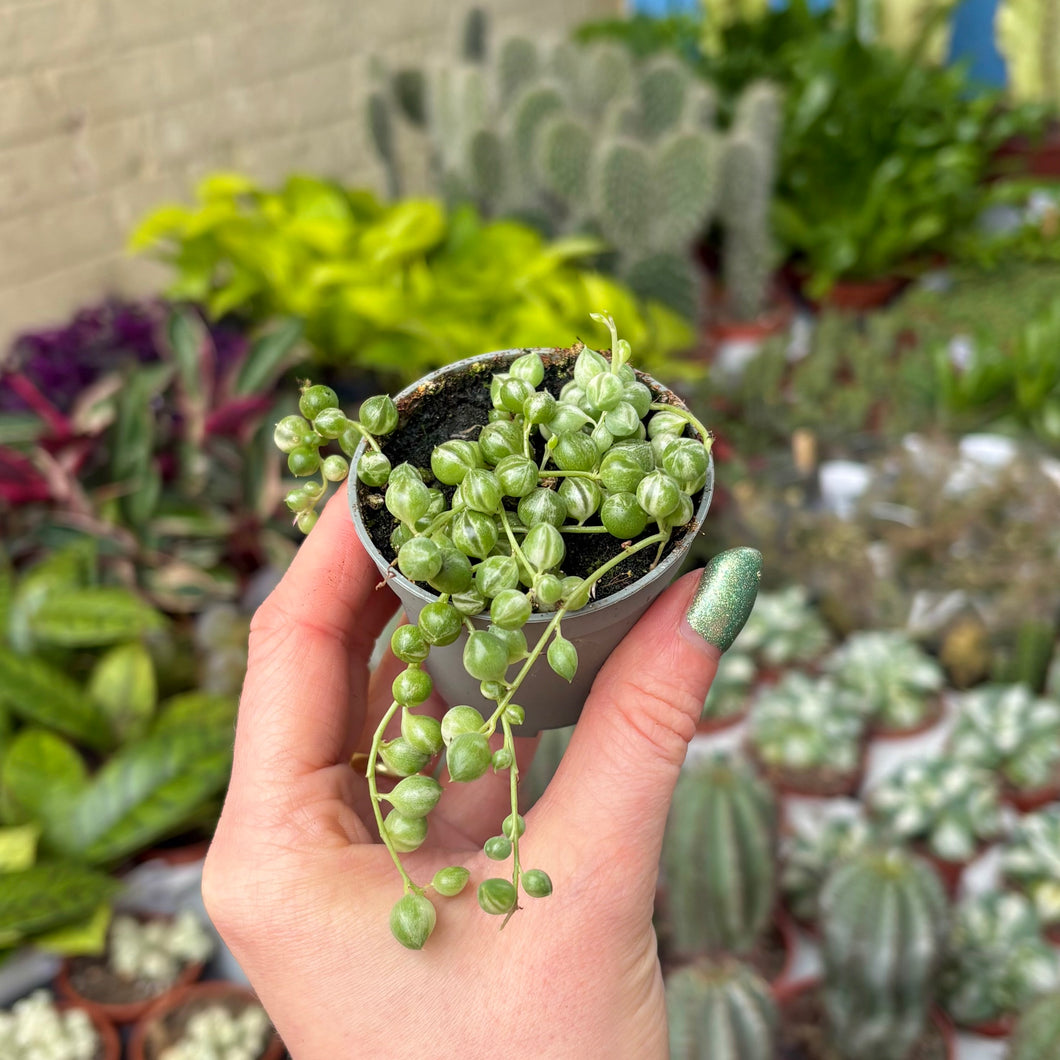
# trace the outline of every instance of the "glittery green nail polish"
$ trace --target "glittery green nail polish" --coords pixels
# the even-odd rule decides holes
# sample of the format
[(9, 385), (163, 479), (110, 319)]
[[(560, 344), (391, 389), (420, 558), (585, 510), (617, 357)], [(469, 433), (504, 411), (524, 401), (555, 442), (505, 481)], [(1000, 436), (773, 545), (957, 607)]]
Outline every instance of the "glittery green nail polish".
[(703, 572), (698, 588), (687, 612), (687, 619), (692, 629), (722, 652), (729, 648), (744, 625), (753, 607), (760, 585), (762, 557), (760, 551), (750, 548), (736, 548), (721, 553), (714, 557)]

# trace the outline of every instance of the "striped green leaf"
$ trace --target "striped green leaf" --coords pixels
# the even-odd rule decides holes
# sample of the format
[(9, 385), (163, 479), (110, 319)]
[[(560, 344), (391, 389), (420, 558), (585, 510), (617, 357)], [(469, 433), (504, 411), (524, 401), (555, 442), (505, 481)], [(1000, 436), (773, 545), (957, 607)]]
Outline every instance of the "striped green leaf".
[(74, 864), (41, 862), (22, 871), (4, 874), (0, 888), (0, 946), (9, 946), (42, 932), (87, 918), (106, 900), (120, 889), (118, 882), (107, 875)]
[(137, 639), (147, 631), (159, 628), (165, 620), (151, 606), (132, 593), (119, 588), (85, 588), (48, 595), (29, 619), (29, 630), (36, 643), (58, 647), (82, 647), (99, 646)]

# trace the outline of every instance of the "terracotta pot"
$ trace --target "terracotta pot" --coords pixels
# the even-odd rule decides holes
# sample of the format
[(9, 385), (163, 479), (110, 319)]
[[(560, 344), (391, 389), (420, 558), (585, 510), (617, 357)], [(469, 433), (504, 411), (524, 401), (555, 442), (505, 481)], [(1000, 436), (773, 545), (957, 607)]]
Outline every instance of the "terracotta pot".
[(909, 275), (893, 274), (867, 279), (841, 279), (835, 282), (828, 292), (820, 297), (812, 297), (806, 293), (807, 272), (797, 266), (787, 266), (783, 272), (800, 299), (816, 312), (825, 307), (853, 312), (863, 312), (887, 307), (913, 282)]
[[(543, 654), (531, 668), (518, 693), (517, 702), (525, 708), (527, 722), (512, 729), (519, 735), (533, 735), (544, 729), (565, 727), (576, 722), (597, 673), (616, 645), (673, 579), (698, 533), (709, 507), (713, 488), (713, 463), (709, 466), (707, 484), (701, 491), (693, 520), (654, 569), (621, 589), (567, 616), (563, 623), (563, 635), (576, 646), (580, 665), (570, 684), (551, 670)], [(387, 443), (399, 437), (410, 417), (433, 401), (443, 408), (454, 400), (442, 388), (446, 383), (470, 373), (485, 379), (491, 370), (502, 369), (529, 350), (517, 349), (481, 355), (438, 369), (394, 398), (403, 419)], [(414, 623), (423, 607), (437, 598), (435, 593), (404, 578), (372, 540), (365, 524), (362, 505), (373, 492), (350, 474), (348, 492), (351, 511), (358, 535), (389, 587), (399, 596), (409, 621)], [(466, 630), (456, 642), (446, 647), (433, 647), (426, 665), (443, 700), (448, 703), (482, 703), (478, 681), (468, 676), (463, 667), (462, 655), (467, 636)], [(554, 616), (547, 613), (534, 613), (523, 630), (532, 649)], [(683, 401), (650, 376), (637, 374), (659, 400), (686, 407)], [(571, 358), (568, 350), (536, 349), (549, 368), (563, 364)], [(487, 629), (489, 622), (487, 613), (470, 619), (477, 629)], [(367, 444), (363, 441), (350, 462), (355, 466)]]
[(1060, 178), (1060, 125), (1054, 122), (1046, 131), (1041, 141), (1037, 143), (1027, 136), (1019, 135), (1011, 137), (1000, 145), (995, 152), (992, 179), (1030, 176), (1055, 179)]
[(698, 734), (707, 735), (725, 731), (734, 727), (745, 721), (749, 711), (749, 702), (732, 714), (718, 717), (701, 717), (697, 723), (696, 730)]
[(979, 850), (971, 859), (958, 862), (945, 860), (935, 855), (924, 843), (914, 843), (913, 848), (914, 852), (929, 862), (937, 872), (948, 896), (952, 899), (957, 896), (964, 871), (979, 854)]
[(993, 1039), (999, 1039), (1008, 1038), (1011, 1034), (1015, 1024), (1016, 1017), (1010, 1013), (992, 1020), (975, 1024), (959, 1024), (961, 1028), (971, 1034)]
[(844, 796), (854, 797), (860, 791), (865, 775), (867, 760), (867, 741), (862, 741), (857, 769), (846, 773), (835, 773), (824, 778), (817, 769), (803, 771), (773, 766), (763, 761), (749, 740), (745, 744), (745, 753), (751, 758), (762, 775), (770, 784), (778, 795), (811, 798), (832, 798)]
[(872, 724), (869, 729), (869, 739), (892, 740), (909, 739), (923, 734), (936, 726), (941, 720), (944, 714), (944, 706), (941, 696), (936, 696), (928, 710), (927, 714), (921, 722), (904, 728), (890, 729)]
[(770, 982), (770, 986), (776, 991), (778, 986), (789, 980), (794, 963), (798, 942), (796, 925), (793, 919), (779, 902), (774, 911), (773, 922), (783, 939), (785, 952), (785, 962), (781, 970)]
[[(160, 1053), (159, 1044), (172, 1044), (165, 1036), (167, 1024), (187, 1008), (204, 1008), (214, 1004), (221, 1004), (241, 1009), (258, 1002), (255, 994), (248, 989), (226, 981), (211, 980), (188, 985), (159, 1000), (146, 1011), (133, 1027), (128, 1046), (128, 1060), (156, 1060)], [(279, 1060), (284, 1054), (284, 1046), (278, 1035), (274, 1032), (258, 1060)]]
[(1003, 800), (1021, 813), (1031, 813), (1051, 803), (1060, 801), (1060, 777), (1052, 784), (1038, 789), (1019, 789), (1006, 783), (1003, 787), (1002, 794)]

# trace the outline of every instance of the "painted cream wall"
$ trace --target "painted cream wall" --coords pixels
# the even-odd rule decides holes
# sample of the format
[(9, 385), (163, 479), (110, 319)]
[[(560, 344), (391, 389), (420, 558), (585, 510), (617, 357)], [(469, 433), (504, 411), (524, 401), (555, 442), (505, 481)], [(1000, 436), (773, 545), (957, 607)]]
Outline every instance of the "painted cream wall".
[[(135, 0), (0, 0), (0, 351), (18, 331), (61, 322), (76, 308), (113, 292), (136, 294), (157, 290), (165, 277), (154, 264), (125, 255), (122, 245), (131, 226), (150, 207), (187, 196), (195, 179), (214, 168), (237, 168), (266, 183), (300, 169), (382, 189), (381, 174), (366, 141), (362, 113), (372, 54), (396, 64), (446, 52), (456, 40), (464, 6), (437, 0)], [(517, 31), (557, 34), (585, 19), (619, 13), (624, 0), (479, 0), (491, 15), (496, 36)]]

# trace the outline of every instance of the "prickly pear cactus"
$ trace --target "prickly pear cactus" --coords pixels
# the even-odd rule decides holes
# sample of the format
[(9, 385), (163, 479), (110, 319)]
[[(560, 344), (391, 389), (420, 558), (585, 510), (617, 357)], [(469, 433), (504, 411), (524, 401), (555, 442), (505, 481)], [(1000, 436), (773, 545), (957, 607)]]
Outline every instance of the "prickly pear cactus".
[(1060, 991), (1055, 991), (1040, 998), (1026, 1009), (1017, 1021), (1010, 1039), (1008, 1051), (1005, 1055), (1005, 1060), (1053, 1060), (1060, 1055)]
[(745, 761), (721, 752), (686, 767), (679, 779), (663, 845), (662, 868), (674, 950), (684, 955), (720, 951), (741, 955), (749, 952), (769, 921), (775, 901), (776, 802), (770, 790)]
[(666, 1000), (669, 1029), (671, 1060), (774, 1060), (777, 1035), (777, 1012), (769, 987), (749, 967), (730, 957), (714, 961), (702, 961), (686, 966), (671, 974), (666, 980)]
[(947, 923), (947, 901), (941, 884), (930, 864), (899, 848), (867, 850), (848, 859), (831, 873), (820, 895), (820, 922), (824, 968), (823, 998), (832, 1040), (840, 1055), (865, 1060), (904, 1060), (923, 1029), (932, 997), (935, 972), (942, 956)]

